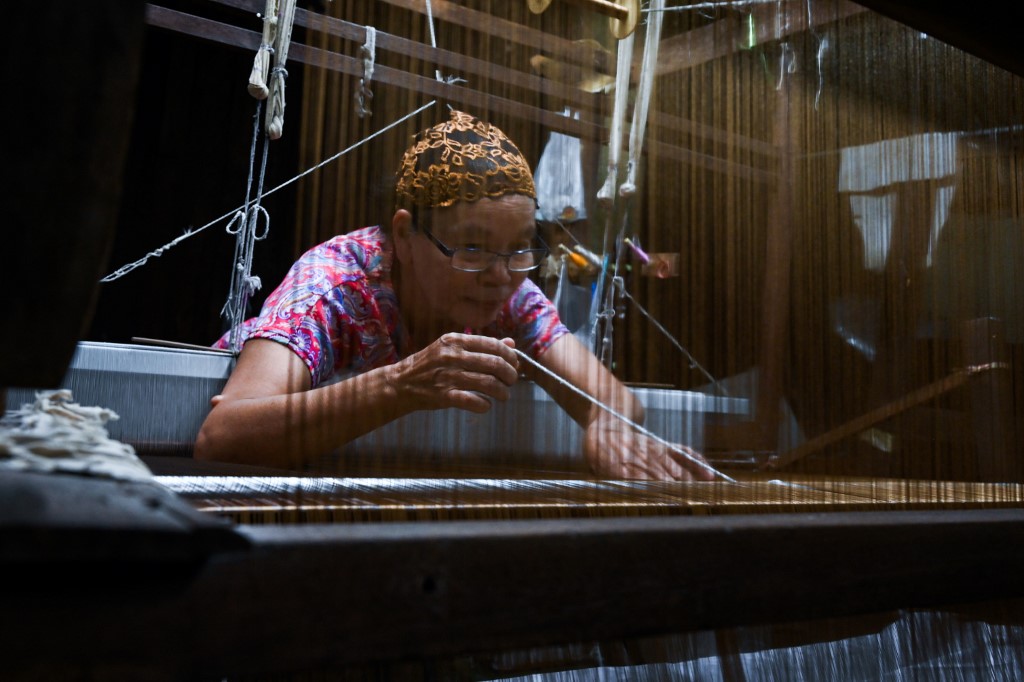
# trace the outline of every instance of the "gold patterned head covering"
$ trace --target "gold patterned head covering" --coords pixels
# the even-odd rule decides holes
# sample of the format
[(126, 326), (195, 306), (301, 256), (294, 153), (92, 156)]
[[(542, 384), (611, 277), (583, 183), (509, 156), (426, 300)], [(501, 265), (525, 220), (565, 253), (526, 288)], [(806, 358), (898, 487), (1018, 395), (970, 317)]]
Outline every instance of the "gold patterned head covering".
[(497, 197), (507, 194), (519, 194), (534, 198), (536, 194), (531, 170), (519, 149), (499, 128), (462, 111), (452, 110), (450, 119), (427, 129), (405, 153), (396, 176), (396, 204), (398, 208), (429, 207), (446, 207), (458, 202), (473, 202), (484, 197)]

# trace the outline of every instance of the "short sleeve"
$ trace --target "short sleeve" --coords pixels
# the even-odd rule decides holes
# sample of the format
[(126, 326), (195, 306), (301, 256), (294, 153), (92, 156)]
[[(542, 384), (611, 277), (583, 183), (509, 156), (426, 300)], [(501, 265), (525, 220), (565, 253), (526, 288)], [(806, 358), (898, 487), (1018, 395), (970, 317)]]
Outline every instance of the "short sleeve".
[(495, 322), (480, 332), (492, 336), (508, 336), (514, 339), (516, 347), (534, 359), (538, 358), (559, 338), (570, 331), (561, 321), (554, 305), (532, 280), (527, 279), (513, 294)]

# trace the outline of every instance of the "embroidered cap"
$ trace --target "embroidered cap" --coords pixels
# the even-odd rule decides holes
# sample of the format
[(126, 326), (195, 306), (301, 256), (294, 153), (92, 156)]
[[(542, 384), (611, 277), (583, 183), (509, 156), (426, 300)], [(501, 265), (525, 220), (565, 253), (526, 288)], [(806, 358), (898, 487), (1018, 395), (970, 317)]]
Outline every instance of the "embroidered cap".
[(534, 198), (536, 194), (532, 173), (520, 150), (499, 128), (464, 112), (453, 110), (450, 119), (422, 132), (415, 143), (405, 152), (396, 176), (396, 203), (398, 207), (446, 207), (458, 202), (473, 202), (484, 197), (496, 197), (508, 194), (519, 194)]

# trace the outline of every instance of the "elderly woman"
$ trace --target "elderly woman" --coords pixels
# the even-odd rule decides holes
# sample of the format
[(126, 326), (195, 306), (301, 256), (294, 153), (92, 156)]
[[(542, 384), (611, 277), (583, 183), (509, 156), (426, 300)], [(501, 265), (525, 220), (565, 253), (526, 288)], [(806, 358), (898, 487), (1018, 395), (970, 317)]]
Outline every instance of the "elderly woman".
[[(291, 467), (299, 466), (412, 411), (453, 408), (485, 413), (494, 400), (503, 401), (521, 374), (538, 382), (584, 429), (584, 456), (596, 475), (612, 478), (710, 479), (713, 474), (696, 453), (649, 438), (563, 384), (559, 377), (638, 424), (643, 421), (643, 406), (561, 323), (553, 306), (527, 276), (547, 253), (536, 237), (534, 186), (531, 171), (520, 151), (498, 128), (456, 110), (450, 119), (427, 130), (405, 154), (397, 175), (396, 208), (388, 231), (374, 226), (339, 236), (311, 249), (292, 267), (283, 283), (268, 297), (259, 317), (246, 321), (238, 332), (245, 342), (235, 368), (221, 395), (215, 397), (194, 449), (197, 458)], [(552, 374), (539, 370), (518, 353), (532, 358)]]

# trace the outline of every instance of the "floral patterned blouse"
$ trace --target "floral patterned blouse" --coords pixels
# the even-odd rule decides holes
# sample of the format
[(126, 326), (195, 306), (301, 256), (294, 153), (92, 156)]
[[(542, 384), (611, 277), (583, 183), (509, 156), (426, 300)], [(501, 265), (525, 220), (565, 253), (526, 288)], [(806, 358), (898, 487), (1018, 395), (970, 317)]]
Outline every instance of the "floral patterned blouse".
[[(367, 227), (329, 240), (310, 249), (290, 269), (283, 281), (267, 298), (259, 315), (244, 322), (239, 330), (241, 342), (256, 338), (270, 339), (284, 344), (299, 356), (310, 370), (313, 388), (336, 378), (360, 373), (396, 362), (401, 356), (405, 335), (391, 278), (393, 247), (379, 227)], [(508, 300), (495, 321), (476, 333), (499, 338), (512, 337), (518, 348), (536, 359), (568, 330), (561, 322), (554, 306), (531, 280), (527, 279)], [(230, 332), (226, 332), (213, 346), (224, 349), (230, 348)]]

